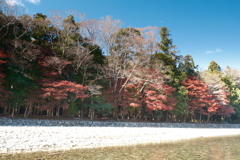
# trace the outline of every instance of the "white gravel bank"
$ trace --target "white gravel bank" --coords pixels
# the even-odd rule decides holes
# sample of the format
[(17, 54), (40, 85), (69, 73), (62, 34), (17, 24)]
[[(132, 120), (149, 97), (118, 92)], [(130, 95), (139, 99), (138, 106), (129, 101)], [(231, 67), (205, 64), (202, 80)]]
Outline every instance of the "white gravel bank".
[(218, 129), (200, 128), (196, 129), (186, 128), (152, 128), (145, 127), (141, 128), (119, 127), (32, 127), (26, 126), (22, 127), (2, 126), (0, 128), (0, 153), (30, 152), (36, 151), (55, 150), (66, 150), (74, 148), (89, 148), (93, 147), (114, 146), (126, 145), (150, 143), (159, 143), (163, 142), (180, 140), (184, 139), (188, 139), (200, 137), (222, 136), (231, 135), (240, 135), (240, 129)]

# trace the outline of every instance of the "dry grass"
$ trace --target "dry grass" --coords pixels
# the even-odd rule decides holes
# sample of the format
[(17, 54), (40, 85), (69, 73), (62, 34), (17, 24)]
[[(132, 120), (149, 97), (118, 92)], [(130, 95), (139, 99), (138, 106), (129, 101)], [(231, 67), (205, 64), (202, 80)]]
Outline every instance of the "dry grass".
[(86, 159), (87, 160), (95, 159), (102, 160), (100, 159), (109, 160), (117, 159), (122, 160), (141, 160), (145, 159), (154, 160), (165, 160), (172, 159), (192, 160), (201, 159), (206, 160), (210, 159), (219, 160), (230, 160), (240, 159), (240, 136), (229, 136), (227, 137), (201, 138), (196, 138), (196, 139), (180, 141), (172, 143), (168, 142), (168, 143), (157, 144), (139, 145), (120, 147), (109, 147), (89, 149), (73, 150), (66, 151), (48, 152), (38, 152), (26, 154), (0, 155), (0, 158), (4, 159), (21, 160), (19, 159), (30, 160), (57, 160), (65, 160), (69, 159), (74, 160)]

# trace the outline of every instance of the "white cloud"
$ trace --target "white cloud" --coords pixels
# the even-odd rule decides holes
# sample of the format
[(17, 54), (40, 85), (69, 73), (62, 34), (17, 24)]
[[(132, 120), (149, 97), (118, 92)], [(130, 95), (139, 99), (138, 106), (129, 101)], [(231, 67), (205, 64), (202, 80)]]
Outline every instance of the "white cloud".
[(6, 3), (11, 6), (16, 6), (16, 5), (20, 6), (24, 6), (24, 3), (23, 5), (22, 0), (6, 0)]
[(38, 4), (42, 1), (40, 0), (26, 0), (29, 2), (34, 4)]
[(218, 48), (214, 50), (208, 50), (204, 53), (207, 54), (213, 54), (222, 52), (222, 49), (220, 48)]
[[(23, 2), (24, 0), (9, 0), (5, 0), (8, 5), (13, 6), (20, 6), (24, 7), (24, 3)], [(40, 0), (26, 0), (24, 1), (30, 2), (28, 3), (38, 4), (42, 1)]]

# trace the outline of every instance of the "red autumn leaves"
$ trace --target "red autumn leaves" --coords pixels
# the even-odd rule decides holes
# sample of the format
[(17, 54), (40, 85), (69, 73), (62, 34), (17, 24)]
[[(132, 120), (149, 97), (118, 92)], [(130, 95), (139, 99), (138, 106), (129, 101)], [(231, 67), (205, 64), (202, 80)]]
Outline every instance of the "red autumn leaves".
[[(172, 111), (177, 103), (177, 100), (174, 95), (175, 89), (165, 83), (158, 83), (152, 78), (151, 80), (146, 78), (139, 81), (136, 81), (133, 77), (123, 88), (122, 92), (115, 92), (109, 88), (105, 94), (107, 95), (106, 98), (109, 102), (116, 107), (122, 107), (121, 113), (125, 113), (128, 108), (134, 108), (141, 107), (145, 106), (147, 111), (150, 112), (159, 110), (164, 111)], [(213, 115), (223, 115), (228, 116), (232, 113), (234, 113), (233, 107), (229, 105), (229, 101), (227, 97), (227, 92), (226, 88), (222, 88), (221, 92), (216, 93), (210, 90), (207, 86), (202, 80), (197, 78), (193, 76), (189, 76), (182, 84), (188, 91), (188, 99), (187, 103), (190, 111), (197, 112), (207, 116), (209, 118)], [(126, 80), (121, 79), (121, 83), (118, 81), (117, 91), (119, 91), (123, 84), (125, 84)], [(146, 74), (145, 77), (149, 77)]]
[(7, 62), (3, 61), (5, 60), (1, 60), (8, 57), (5, 53), (4, 55), (4, 51), (0, 50), (0, 106), (5, 106), (6, 104), (5, 105), (7, 95), (10, 94), (11, 94), (11, 92), (4, 89), (3, 85), (1, 84), (5, 81), (2, 79), (6, 76), (2, 73), (1, 69), (2, 71), (2, 69), (1, 65)]
[(151, 68), (150, 69), (138, 68), (139, 72), (135, 73), (131, 78), (127, 79), (119, 79), (115, 88), (111, 87), (104, 92), (106, 98), (113, 106), (117, 107), (121, 106), (121, 113), (126, 113), (127, 108), (140, 108), (146, 105), (146, 110), (151, 113), (152, 111), (161, 110), (163, 111), (172, 110), (176, 104), (176, 98), (172, 97), (175, 90), (164, 82), (164, 75), (159, 71), (155, 70)]
[(193, 76), (189, 76), (187, 80), (181, 83), (186, 87), (188, 91), (188, 95), (189, 99), (188, 103), (190, 111), (197, 111), (202, 114), (206, 115), (210, 118), (213, 114), (224, 115), (229, 116), (229, 114), (234, 113), (233, 107), (230, 106), (227, 97), (227, 93), (225, 88), (223, 88), (222, 92), (218, 93), (215, 93), (209, 89), (205, 83), (200, 79), (197, 79), (197, 78)]

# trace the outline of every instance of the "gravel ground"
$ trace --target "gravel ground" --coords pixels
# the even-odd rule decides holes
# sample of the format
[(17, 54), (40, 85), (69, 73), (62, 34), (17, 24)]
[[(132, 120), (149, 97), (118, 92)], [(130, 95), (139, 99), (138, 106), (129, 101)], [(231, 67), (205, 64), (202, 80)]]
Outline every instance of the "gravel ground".
[(22, 126), (24, 127), (0, 126), (0, 153), (9, 153), (24, 152), (43, 151), (64, 150), (80, 148), (87, 148), (98, 147), (111, 146), (130, 145), (135, 144), (158, 143), (201, 137), (221, 136), (232, 135), (240, 135), (240, 129), (225, 129), (219, 128), (215, 129), (203, 128), (162, 128), (144, 127), (140, 128), (132, 127), (38, 127)]

